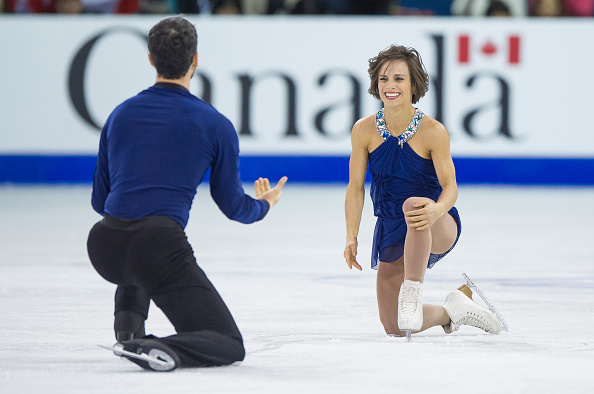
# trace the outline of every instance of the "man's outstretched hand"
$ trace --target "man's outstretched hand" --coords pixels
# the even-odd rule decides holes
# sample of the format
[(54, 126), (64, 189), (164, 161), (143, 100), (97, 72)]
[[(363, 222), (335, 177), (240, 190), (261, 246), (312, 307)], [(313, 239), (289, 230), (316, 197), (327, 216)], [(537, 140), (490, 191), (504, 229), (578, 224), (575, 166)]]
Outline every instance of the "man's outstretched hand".
[(256, 199), (264, 199), (269, 203), (271, 208), (279, 201), (281, 194), (282, 189), (286, 182), (288, 178), (284, 175), (278, 182), (276, 186), (273, 188), (270, 187), (270, 181), (266, 178), (260, 178), (256, 180), (254, 184)]

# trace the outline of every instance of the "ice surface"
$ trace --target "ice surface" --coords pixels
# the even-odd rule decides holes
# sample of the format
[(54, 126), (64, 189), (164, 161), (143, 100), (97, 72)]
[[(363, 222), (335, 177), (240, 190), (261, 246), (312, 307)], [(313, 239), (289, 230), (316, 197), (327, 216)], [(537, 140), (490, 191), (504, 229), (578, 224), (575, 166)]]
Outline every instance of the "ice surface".
[[(0, 393), (464, 393), (594, 393), (594, 207), (594, 188), (461, 187), (458, 203), (463, 225), (462, 238), (454, 251), (426, 274), (424, 302), (442, 304), (447, 293), (464, 283), (460, 273), (466, 272), (497, 307), (509, 324), (509, 332), (494, 336), (466, 326), (447, 337), (439, 327), (414, 336), (412, 342), (386, 336), (379, 322), (375, 297), (375, 272), (368, 267), (374, 220), (368, 199), (361, 225), (359, 259), (365, 271), (348, 270), (341, 256), (344, 246), (344, 185), (303, 186), (286, 184), (281, 201), (262, 222), (248, 226), (228, 221), (212, 202), (206, 187), (200, 187), (187, 230), (199, 262), (231, 309), (244, 336), (247, 352), (246, 361), (227, 367), (178, 370), (172, 373), (150, 373), (96, 345), (113, 345), (112, 306), (114, 287), (96, 275), (86, 256), (86, 235), (99, 216), (90, 209), (90, 186), (22, 187), (0, 186)], [(152, 305), (146, 330), (156, 335), (170, 335), (173, 330), (159, 309)]]

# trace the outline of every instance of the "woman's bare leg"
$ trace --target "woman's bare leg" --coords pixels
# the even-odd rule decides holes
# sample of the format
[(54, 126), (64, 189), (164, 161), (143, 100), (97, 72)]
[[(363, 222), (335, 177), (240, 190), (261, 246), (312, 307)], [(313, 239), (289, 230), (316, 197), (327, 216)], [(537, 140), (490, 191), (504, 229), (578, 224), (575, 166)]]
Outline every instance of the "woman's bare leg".
[[(427, 230), (417, 230), (413, 228), (409, 228), (405, 239), (404, 253), (405, 279), (413, 281), (422, 282), (426, 271), (430, 253), (445, 253), (453, 244), (457, 236), (457, 225), (453, 218), (448, 213), (440, 218)], [(404, 213), (417, 209), (412, 205), (418, 202), (429, 201), (433, 201), (423, 197), (412, 197), (403, 202), (403, 209)]]
[[(377, 284), (377, 295), (380, 318), (386, 333), (393, 335), (402, 336), (406, 334), (398, 328), (398, 303), (399, 291), (404, 279), (423, 283), (430, 253), (445, 253), (453, 244), (457, 236), (457, 224), (450, 215), (446, 214), (435, 222), (430, 229), (419, 231), (410, 227), (405, 240), (404, 257), (392, 263), (379, 262)], [(423, 304), (423, 323), (419, 332), (434, 326), (449, 324), (450, 320), (448, 314), (442, 306)], [(414, 209), (413, 204), (428, 199), (420, 197), (413, 197), (406, 200), (402, 208), (405, 213)]]
[[(404, 278), (404, 270), (403, 257), (397, 261), (392, 263), (380, 262), (378, 267), (377, 282), (377, 292), (378, 308), (381, 321), (387, 334), (398, 336), (405, 336), (404, 332), (399, 330), (398, 325), (398, 300), (399, 290)], [(423, 325), (420, 332), (434, 326), (439, 326), (449, 324), (450, 318), (445, 310), (442, 306), (423, 304)]]
[(387, 334), (398, 335), (404, 334), (398, 329), (398, 302), (399, 290), (404, 278), (404, 272), (403, 257), (397, 261), (392, 263), (379, 262), (376, 283), (376, 288), (379, 314), (380, 320)]

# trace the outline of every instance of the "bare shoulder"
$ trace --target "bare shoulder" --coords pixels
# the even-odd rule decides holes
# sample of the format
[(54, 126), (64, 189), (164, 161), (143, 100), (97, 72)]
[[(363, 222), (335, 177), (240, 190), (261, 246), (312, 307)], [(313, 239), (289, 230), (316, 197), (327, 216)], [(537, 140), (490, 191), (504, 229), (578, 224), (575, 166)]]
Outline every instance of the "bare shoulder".
[(422, 131), (423, 139), (427, 142), (429, 146), (436, 144), (449, 144), (449, 134), (447, 130), (444, 125), (440, 122), (426, 115), (423, 118), (419, 131)]
[(374, 139), (375, 136), (378, 135), (375, 125), (375, 115), (371, 115), (360, 119), (354, 124), (352, 131), (352, 140), (360, 143), (368, 147)]
[(427, 115), (424, 115), (421, 125), (424, 133), (431, 134), (432, 136), (436, 136), (440, 134), (448, 134), (447, 130), (443, 124), (435, 119)]
[(358, 120), (353, 127), (353, 132), (361, 133), (366, 134), (376, 130), (375, 125), (375, 115), (372, 115), (365, 117)]

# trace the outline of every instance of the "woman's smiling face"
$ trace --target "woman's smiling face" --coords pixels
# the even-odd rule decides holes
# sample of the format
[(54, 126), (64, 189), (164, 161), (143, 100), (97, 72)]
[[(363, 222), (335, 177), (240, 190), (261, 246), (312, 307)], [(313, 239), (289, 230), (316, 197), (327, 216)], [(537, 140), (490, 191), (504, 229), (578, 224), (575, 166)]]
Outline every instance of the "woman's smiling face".
[(381, 99), (385, 106), (394, 106), (404, 104), (411, 104), (413, 91), (407, 63), (403, 61), (395, 60), (384, 65), (383, 68), (378, 77), (378, 89)]

